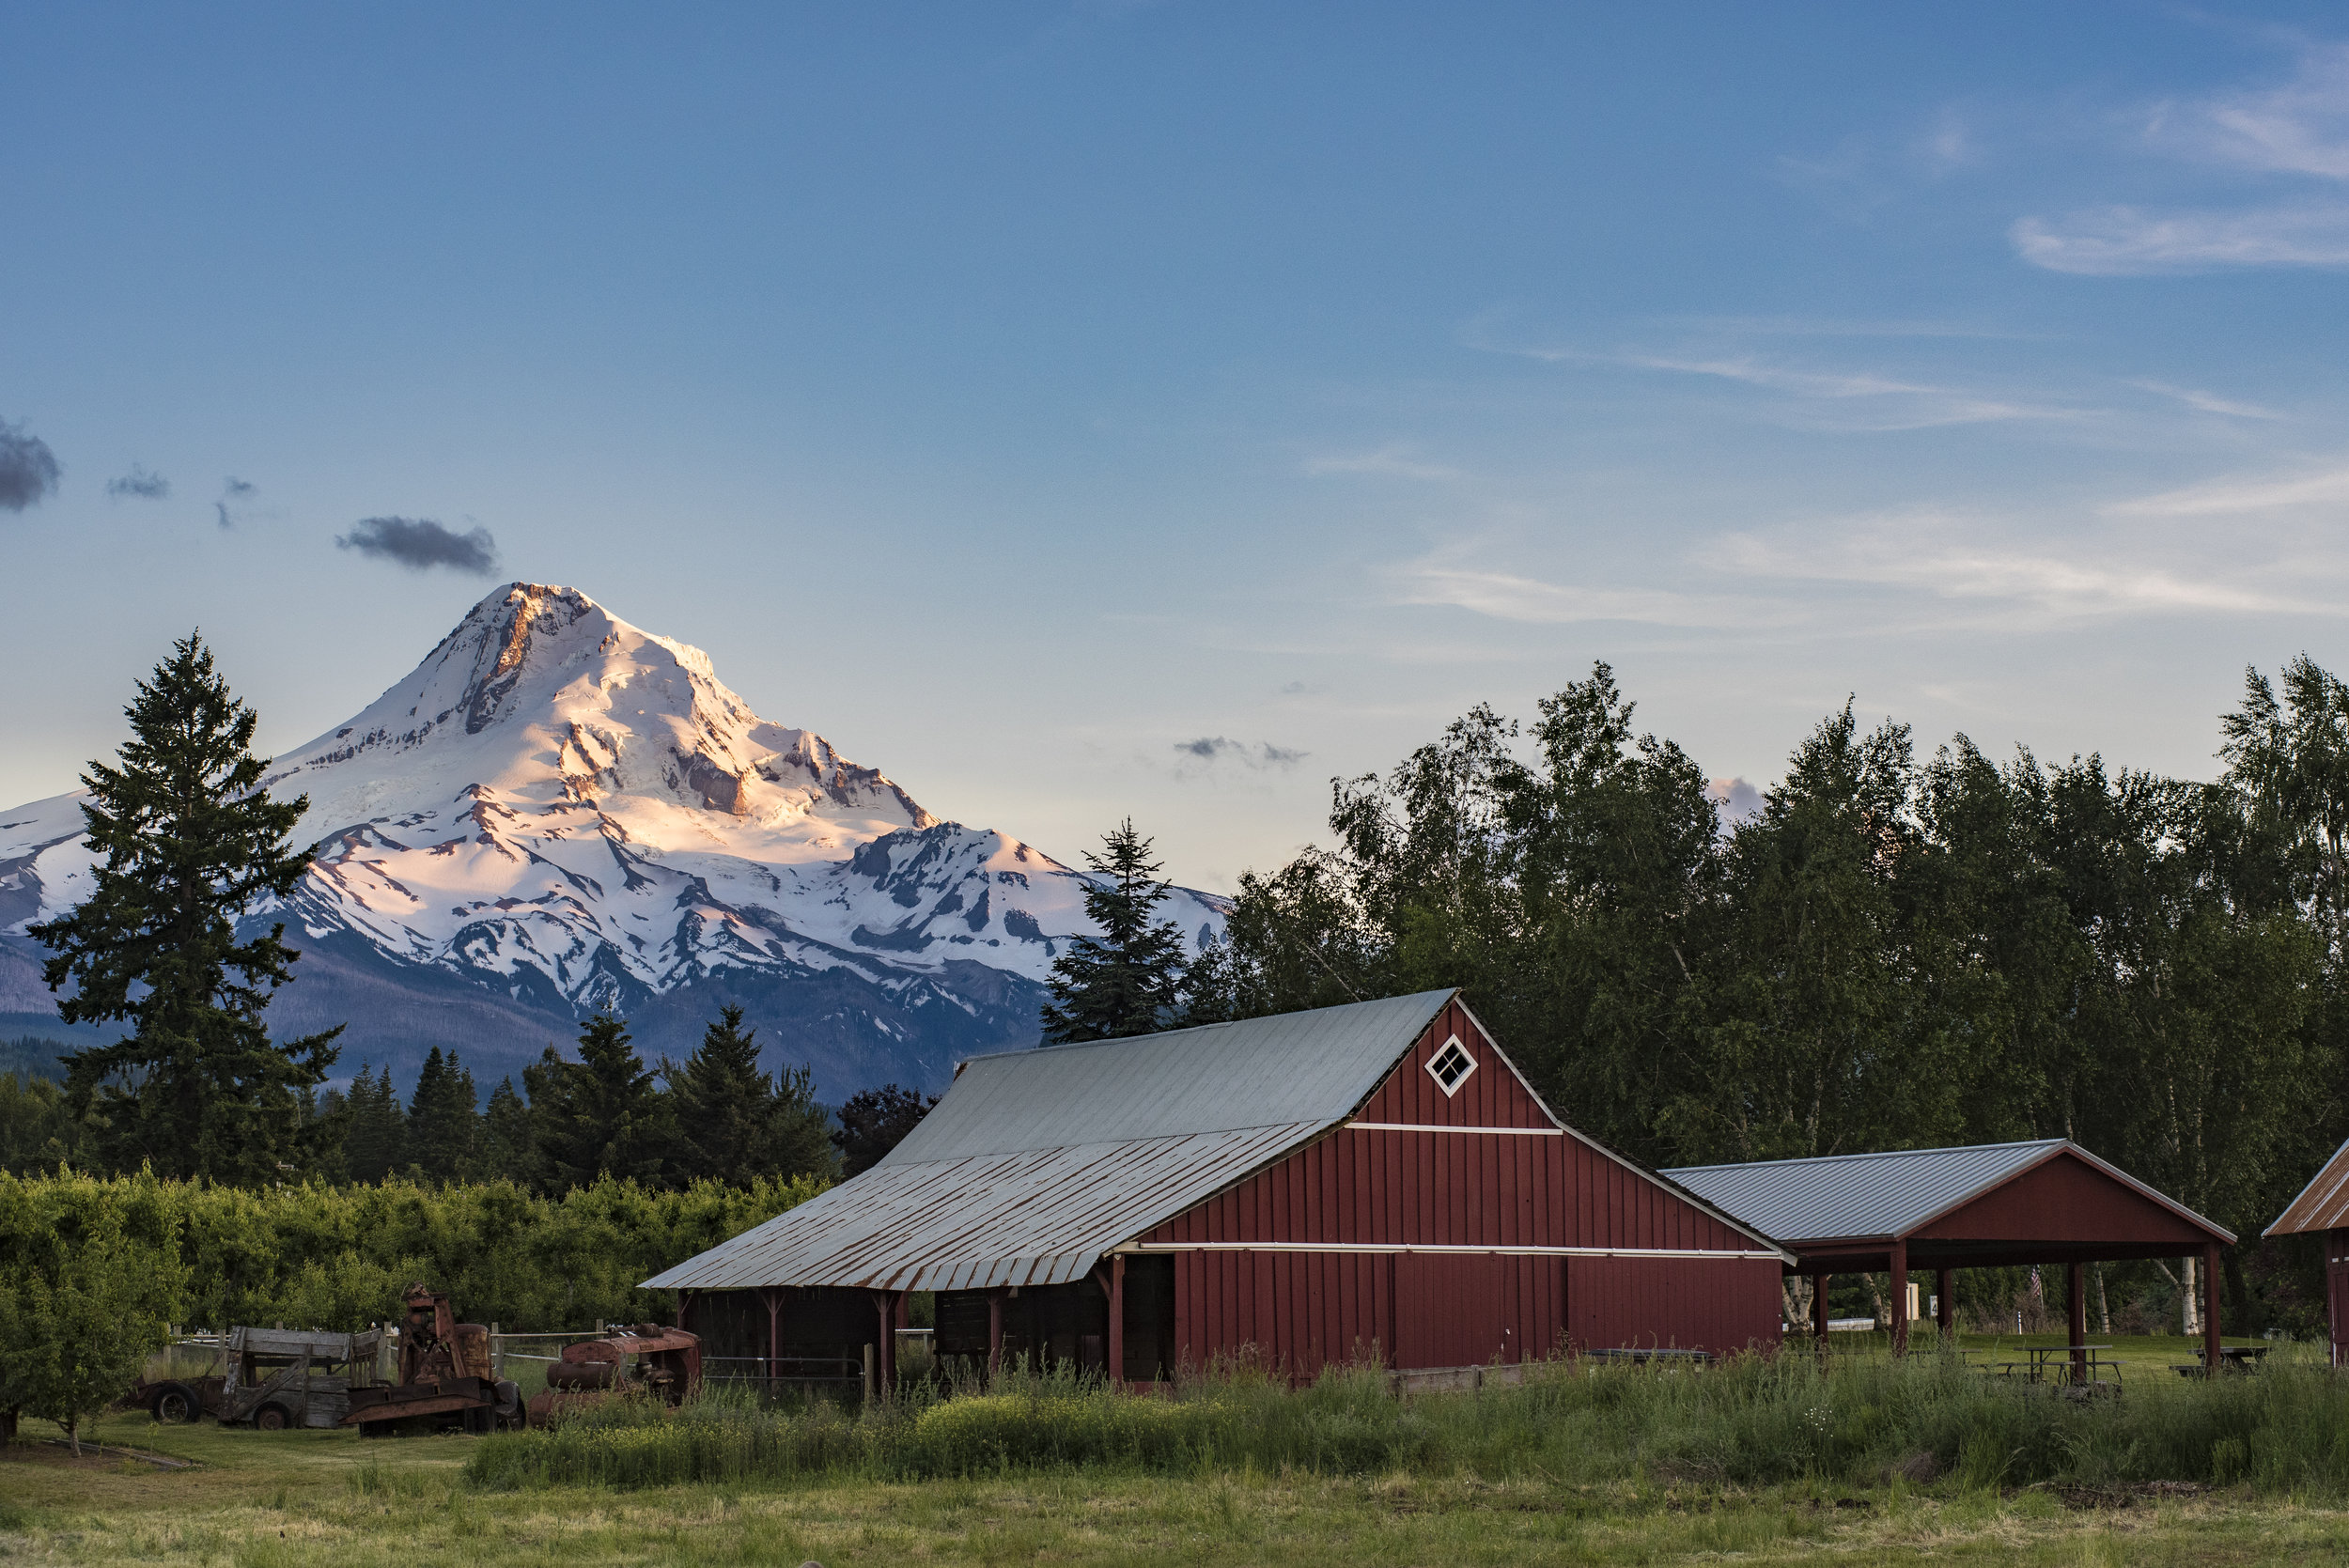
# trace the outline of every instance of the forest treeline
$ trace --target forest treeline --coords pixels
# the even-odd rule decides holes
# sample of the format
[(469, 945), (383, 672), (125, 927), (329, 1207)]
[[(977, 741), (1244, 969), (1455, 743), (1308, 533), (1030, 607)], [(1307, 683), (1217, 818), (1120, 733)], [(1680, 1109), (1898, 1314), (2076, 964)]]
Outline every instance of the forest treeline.
[(1725, 826), (1704, 773), (1672, 740), (1637, 731), (1632, 706), (1605, 664), (1546, 700), (1523, 724), (1479, 706), (1387, 773), (1335, 783), (1330, 846), (1243, 879), (1226, 942), (1191, 969), (1184, 1006), (1189, 1019), (1246, 1017), (1455, 985), (1562, 1117), (1658, 1167), (2066, 1135), (2252, 1239), (2349, 1132), (2341, 1079), (2349, 1004), (2349, 687), (2302, 657), (2274, 683), (2251, 671), (2241, 705), (2219, 722), (2219, 777), (2202, 784), (2108, 766), (2100, 756), (1993, 758), (1963, 735), (1921, 756), (1906, 724), (1859, 725), (1848, 704), (1804, 737), (1755, 814)]

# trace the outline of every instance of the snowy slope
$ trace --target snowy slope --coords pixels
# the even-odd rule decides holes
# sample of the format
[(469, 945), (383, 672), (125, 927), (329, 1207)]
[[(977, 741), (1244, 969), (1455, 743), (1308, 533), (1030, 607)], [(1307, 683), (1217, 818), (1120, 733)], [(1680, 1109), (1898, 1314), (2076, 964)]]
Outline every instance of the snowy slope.
[[(703, 652), (630, 626), (575, 589), (517, 583), (486, 597), (416, 669), (345, 724), (274, 761), (268, 785), (280, 799), (309, 796), (303, 831), (322, 847), (284, 917), (315, 951), (277, 1007), (279, 1029), (345, 1020), (329, 970), (364, 1008), (350, 1043), (403, 1066), (434, 1043), (461, 1046), (469, 1060), (533, 1057), (545, 1037), (599, 1007), (625, 1012), (678, 1055), (720, 1000), (742, 1001), (786, 1060), (815, 1059), (819, 1084), (840, 1093), (884, 1076), (938, 1082), (960, 1053), (1031, 1042), (1040, 984), (1070, 934), (1086, 930), (1081, 874), (1005, 834), (938, 820), (881, 772), (848, 762), (821, 736), (764, 722), (719, 680)], [(0, 932), (70, 907), (87, 893), (89, 859), (71, 794), (0, 814)], [(1180, 892), (1163, 908), (1195, 945), (1221, 928), (1221, 900)]]

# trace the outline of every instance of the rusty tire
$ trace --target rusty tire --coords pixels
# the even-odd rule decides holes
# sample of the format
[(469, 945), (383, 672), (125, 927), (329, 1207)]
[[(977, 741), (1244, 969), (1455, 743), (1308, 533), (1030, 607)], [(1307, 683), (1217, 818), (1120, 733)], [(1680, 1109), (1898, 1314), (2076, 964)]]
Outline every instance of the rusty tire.
[(261, 1405), (253, 1415), (253, 1423), (257, 1431), (273, 1432), (285, 1430), (290, 1423), (289, 1413), (283, 1405), (274, 1404)]
[(155, 1390), (149, 1403), (149, 1410), (155, 1421), (163, 1425), (194, 1423), (202, 1414), (201, 1402), (194, 1390), (184, 1384), (176, 1381), (167, 1383)]

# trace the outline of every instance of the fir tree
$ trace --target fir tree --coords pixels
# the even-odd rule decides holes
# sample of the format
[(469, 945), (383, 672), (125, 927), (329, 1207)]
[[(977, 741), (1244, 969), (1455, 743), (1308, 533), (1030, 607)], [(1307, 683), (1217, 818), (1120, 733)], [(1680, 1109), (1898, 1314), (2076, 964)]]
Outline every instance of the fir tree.
[(90, 849), (100, 857), (91, 895), (71, 912), (26, 930), (53, 952), (42, 973), (51, 990), (75, 989), (58, 1007), (64, 1022), (129, 1022), (132, 1032), (116, 1044), (74, 1052), (69, 1059), (69, 1090), (78, 1111), (91, 1111), (101, 1156), (120, 1169), (149, 1162), (158, 1173), (254, 1182), (278, 1179), (281, 1166), (308, 1164), (318, 1140), (302, 1123), (301, 1093), (319, 1083), (335, 1058), (335, 1030), (278, 1045), (270, 1040), (261, 1015), (300, 955), (282, 941), (284, 926), (241, 942), (236, 924), (257, 905), (291, 894), (316, 849), (292, 847), (287, 838), (307, 810), (307, 797), (278, 803), (261, 786), (266, 764), (249, 751), (258, 716), (231, 694), (198, 636), (192, 635), (143, 683), (126, 711), (133, 737), (119, 750), (119, 768), (94, 761), (82, 778), (91, 796), (83, 807)]
[(1077, 1042), (1150, 1033), (1168, 1026), (1174, 1017), (1185, 969), (1182, 934), (1170, 923), (1153, 922), (1158, 905), (1169, 895), (1170, 885), (1156, 878), (1161, 865), (1148, 859), (1152, 841), (1140, 836), (1128, 818), (1104, 838), (1105, 854), (1084, 857), (1097, 878), (1084, 889), (1085, 910), (1101, 931), (1100, 938), (1078, 937), (1055, 962), (1049, 986), (1052, 1001), (1041, 1010), (1045, 1039), (1056, 1042)]
[(364, 1063), (342, 1107), (343, 1164), (350, 1180), (365, 1183), (379, 1182), (405, 1167), (407, 1137), (406, 1118), (391, 1080), (388, 1065), (372, 1076)]
[(894, 1083), (859, 1092), (848, 1098), (838, 1112), (839, 1128), (830, 1135), (842, 1156), (842, 1175), (852, 1178), (872, 1168), (906, 1138), (938, 1102), (937, 1095), (926, 1096)]
[(743, 1009), (728, 1004), (707, 1029), (701, 1044), (682, 1066), (664, 1061), (661, 1065), (679, 1134), (674, 1175), (679, 1182), (704, 1178), (738, 1183), (757, 1175), (830, 1173), (837, 1165), (823, 1110), (814, 1103), (810, 1068), (786, 1069), (779, 1081), (761, 1070), (754, 1031), (742, 1028)]
[(537, 1126), (538, 1153), (545, 1161), (544, 1180), (556, 1189), (582, 1185), (603, 1175), (649, 1181), (660, 1173), (675, 1139), (675, 1126), (650, 1071), (633, 1048), (623, 1018), (599, 1013), (584, 1025), (579, 1037), (580, 1062), (564, 1063), (552, 1047), (524, 1075)]
[(540, 1170), (533, 1115), (509, 1076), (492, 1092), (482, 1118), (479, 1172), (484, 1178), (510, 1180), (530, 1188), (539, 1185)]
[(435, 1045), (421, 1069), (409, 1109), (406, 1157), (408, 1163), (428, 1180), (448, 1182), (474, 1174), (480, 1126), (474, 1081), (453, 1049), (445, 1057)]

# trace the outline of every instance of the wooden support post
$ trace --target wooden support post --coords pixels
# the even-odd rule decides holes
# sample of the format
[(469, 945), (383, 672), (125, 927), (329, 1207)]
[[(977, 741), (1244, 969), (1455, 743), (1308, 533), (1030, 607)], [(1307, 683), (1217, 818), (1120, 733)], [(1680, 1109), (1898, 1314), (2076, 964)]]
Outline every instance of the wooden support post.
[(2086, 1343), (2086, 1268), (2084, 1263), (2073, 1262), (2067, 1267), (2067, 1323), (2070, 1349), (2071, 1381), (2076, 1387), (2088, 1383)]
[(885, 1399), (891, 1396), (894, 1384), (895, 1321), (899, 1292), (879, 1291), (873, 1294), (879, 1320), (879, 1351), (876, 1374), (876, 1387), (878, 1397)]
[(766, 1366), (766, 1378), (769, 1393), (772, 1394), (774, 1382), (780, 1374), (780, 1309), (782, 1302), (782, 1287), (763, 1287), (759, 1294), (767, 1308), (770, 1320), (769, 1351)]
[(988, 1292), (988, 1380), (991, 1388), (1001, 1371), (1003, 1335), (1003, 1315), (1004, 1290), (1000, 1286)]
[(1936, 1320), (1940, 1339), (1944, 1344), (1954, 1344), (1955, 1322), (1953, 1286), (1953, 1270), (1944, 1267), (1936, 1271)]
[(1112, 1255), (1111, 1286), (1108, 1304), (1107, 1375), (1113, 1387), (1124, 1388), (1125, 1378), (1124, 1289), (1127, 1261), (1123, 1252)]
[(1907, 1252), (1905, 1239), (1895, 1239), (1891, 1246), (1890, 1260), (1890, 1294), (1892, 1303), (1891, 1351), (1896, 1358), (1906, 1354), (1909, 1329)]
[(2219, 1245), (2214, 1242), (2204, 1244), (2203, 1290), (2204, 1295), (2203, 1320), (2204, 1358), (2207, 1376), (2217, 1377), (2222, 1370), (2221, 1337), (2219, 1308)]
[(1831, 1276), (1823, 1273), (1813, 1277), (1812, 1325), (1816, 1350), (1823, 1362), (1827, 1355), (1829, 1328), (1828, 1289)]

